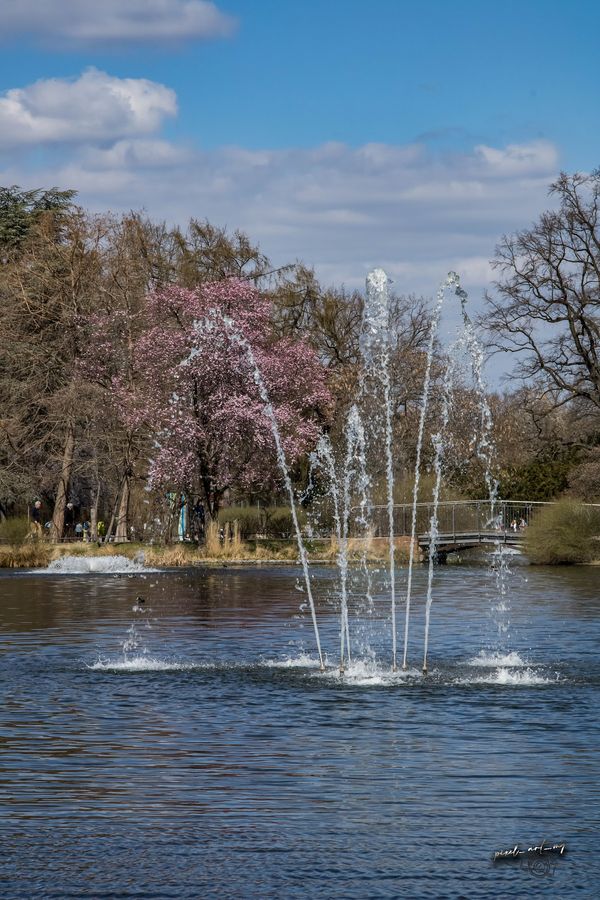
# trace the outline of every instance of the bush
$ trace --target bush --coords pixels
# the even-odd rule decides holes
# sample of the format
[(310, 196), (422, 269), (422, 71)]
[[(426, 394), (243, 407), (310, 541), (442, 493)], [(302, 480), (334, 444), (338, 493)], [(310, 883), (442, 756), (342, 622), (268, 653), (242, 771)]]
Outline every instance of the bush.
[(26, 517), (15, 517), (6, 519), (0, 523), (0, 541), (4, 542), (16, 547), (21, 546), (32, 533), (32, 528), (31, 524)]
[(543, 509), (536, 517), (525, 533), (525, 550), (532, 563), (540, 564), (572, 564), (589, 562), (600, 556), (600, 508), (592, 507), (570, 499), (564, 499)]
[(221, 526), (230, 523), (238, 522), (240, 537), (245, 539), (263, 531), (264, 527), (265, 515), (264, 510), (259, 507), (252, 506), (244, 507), (236, 507), (232, 506), (223, 508), (219, 511), (218, 520)]
[[(291, 509), (288, 507), (270, 507), (265, 510), (266, 515), (265, 530), (267, 536), (279, 538), (291, 538), (295, 536), (295, 529)], [(306, 523), (306, 513), (299, 507), (297, 511), (298, 520), (301, 527)]]

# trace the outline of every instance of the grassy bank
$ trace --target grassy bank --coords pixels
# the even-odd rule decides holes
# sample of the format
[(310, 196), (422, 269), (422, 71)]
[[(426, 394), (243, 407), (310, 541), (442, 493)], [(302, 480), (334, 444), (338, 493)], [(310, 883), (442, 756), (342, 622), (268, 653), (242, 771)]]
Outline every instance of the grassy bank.
[[(237, 563), (296, 562), (298, 558), (298, 548), (295, 540), (262, 539), (258, 540), (242, 540), (234, 528), (227, 529), (223, 540), (209, 534), (206, 544), (199, 548), (192, 544), (182, 543), (167, 546), (147, 545), (133, 543), (100, 545), (82, 542), (55, 544), (41, 540), (37, 541), (28, 540), (19, 545), (0, 545), (0, 568), (42, 568), (48, 566), (50, 562), (64, 556), (91, 556), (96, 557), (122, 555), (133, 560), (143, 554), (144, 564), (153, 567), (181, 567), (205, 564)], [(372, 538), (365, 541), (353, 540), (349, 541), (349, 559), (358, 561), (364, 553), (369, 562), (387, 561), (388, 557), (388, 539)], [(339, 549), (335, 538), (307, 541), (307, 550), (310, 560), (315, 562), (334, 563)], [(408, 562), (410, 542), (408, 538), (396, 538), (396, 560), (399, 566)]]

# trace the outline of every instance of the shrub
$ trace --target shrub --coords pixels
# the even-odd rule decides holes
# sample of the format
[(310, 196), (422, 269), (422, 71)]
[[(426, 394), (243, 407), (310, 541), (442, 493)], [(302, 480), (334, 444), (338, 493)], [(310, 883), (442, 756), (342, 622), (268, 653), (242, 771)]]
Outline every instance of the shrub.
[(543, 509), (528, 528), (525, 535), (525, 546), (526, 552), (532, 562), (540, 564), (569, 564), (589, 562), (600, 556), (600, 508), (588, 506), (570, 499), (563, 499)]
[(232, 506), (222, 508), (219, 512), (218, 519), (221, 526), (227, 523), (231, 525), (235, 522), (238, 522), (239, 531), (241, 538), (245, 539), (263, 531), (265, 515), (264, 510), (257, 506), (239, 507)]
[[(270, 537), (285, 538), (291, 538), (295, 536), (295, 531), (291, 509), (288, 507), (270, 507), (266, 509), (265, 533)], [(306, 513), (299, 507), (297, 511), (298, 520), (301, 527), (306, 523)]]
[(32, 533), (32, 528), (31, 524), (26, 517), (15, 517), (6, 519), (0, 523), (0, 541), (4, 542), (16, 547), (21, 546)]

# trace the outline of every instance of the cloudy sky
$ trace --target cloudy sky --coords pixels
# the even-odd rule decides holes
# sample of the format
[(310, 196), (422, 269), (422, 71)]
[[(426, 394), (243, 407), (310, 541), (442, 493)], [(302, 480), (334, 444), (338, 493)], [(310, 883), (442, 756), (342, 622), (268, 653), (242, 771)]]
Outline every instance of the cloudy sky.
[(183, 224), (191, 215), (248, 232), (277, 264), (298, 258), (314, 266), (324, 282), (361, 286), (370, 267), (384, 265), (400, 290), (431, 294), (450, 267), (459, 271), (476, 304), (490, 276), (489, 261), (500, 234), (527, 226), (548, 204), (547, 187), (559, 170), (589, 170), (600, 165), (600, 56), (597, 51), (600, 5), (594, 0), (346, 0), (3, 0), (0, 7), (0, 183), (77, 189), (83, 204), (98, 210), (146, 209), (150, 215)]

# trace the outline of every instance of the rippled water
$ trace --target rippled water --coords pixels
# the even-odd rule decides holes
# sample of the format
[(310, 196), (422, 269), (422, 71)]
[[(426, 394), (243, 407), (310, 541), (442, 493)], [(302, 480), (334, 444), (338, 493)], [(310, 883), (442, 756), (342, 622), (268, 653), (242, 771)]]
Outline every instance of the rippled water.
[[(297, 568), (197, 570), (144, 575), (58, 574), (0, 574), (0, 681), (4, 698), (0, 715), (0, 893), (3, 898), (129, 897), (166, 898), (594, 897), (600, 872), (596, 855), (600, 822), (598, 713), (600, 610), (598, 569), (517, 569), (511, 580), (502, 643), (490, 607), (494, 582), (482, 567), (446, 567), (438, 569), (430, 635), (430, 675), (420, 674), (424, 573), (418, 571), (410, 671), (393, 675), (387, 664), (391, 648), (383, 598), (376, 604), (372, 626), (350, 619), (365, 648), (343, 679), (334, 668), (321, 675), (316, 665), (310, 620), (298, 613)], [(315, 577), (323, 644), (333, 665), (338, 644), (337, 619), (325, 600), (334, 587), (332, 570), (320, 570)], [(491, 864), (493, 851), (542, 841), (567, 841), (567, 856)], [(400, 597), (406, 573), (398, 572)]]

